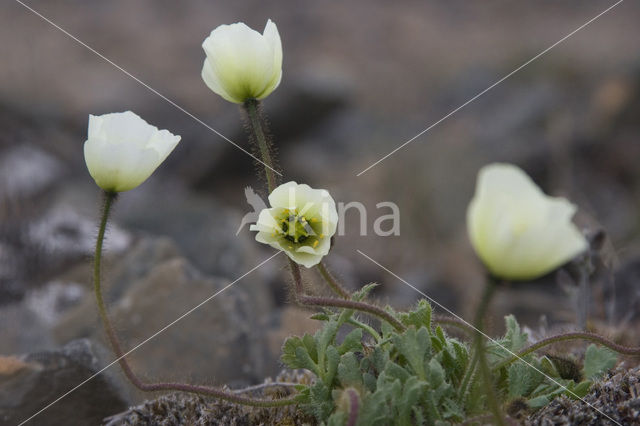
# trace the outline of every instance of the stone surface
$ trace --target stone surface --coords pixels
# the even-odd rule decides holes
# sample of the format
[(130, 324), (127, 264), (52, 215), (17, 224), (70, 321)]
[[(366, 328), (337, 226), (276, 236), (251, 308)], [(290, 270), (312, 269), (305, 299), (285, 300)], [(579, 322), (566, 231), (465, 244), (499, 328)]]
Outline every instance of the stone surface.
[[(37, 352), (19, 357), (0, 357), (0, 424), (16, 424), (27, 419), (88, 378), (108, 364), (108, 355), (104, 348), (91, 341), (84, 339), (71, 342), (58, 350)], [(38, 425), (63, 426), (99, 424), (104, 417), (127, 407), (127, 394), (110, 371), (97, 376), (66, 396), (33, 419), (29, 424)]]
[[(252, 383), (273, 372), (278, 363), (267, 347), (266, 323), (273, 306), (268, 289), (259, 279), (251, 275), (225, 289), (230, 280), (203, 276), (182, 257), (170, 257), (156, 263), (143, 273), (134, 273), (139, 276), (115, 292), (106, 290), (111, 300), (109, 311), (125, 348), (132, 348), (184, 315), (184, 317), (136, 350), (128, 358), (137, 373), (154, 381), (165, 380), (214, 383)], [(95, 300), (91, 297), (70, 311), (53, 329), (54, 336), (60, 342), (87, 336), (104, 341), (102, 326), (98, 320)], [(116, 286), (119, 279), (116, 273)]]

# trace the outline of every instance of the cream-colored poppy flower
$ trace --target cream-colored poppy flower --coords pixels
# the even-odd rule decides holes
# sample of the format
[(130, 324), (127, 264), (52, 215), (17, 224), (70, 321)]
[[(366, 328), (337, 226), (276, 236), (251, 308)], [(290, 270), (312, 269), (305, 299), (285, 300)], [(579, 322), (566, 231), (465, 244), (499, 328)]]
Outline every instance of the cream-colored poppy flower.
[(166, 130), (161, 130), (151, 125), (131, 111), (107, 114), (99, 116), (89, 115), (88, 137), (84, 145), (84, 156), (89, 172), (99, 187), (108, 192), (122, 192), (135, 188), (145, 181), (166, 158), (180, 141), (181, 137), (173, 134)]
[(283, 251), (295, 262), (309, 268), (318, 264), (323, 256), (329, 253), (331, 245), (331, 238), (336, 232), (338, 220), (338, 216), (335, 203), (329, 192), (323, 189), (314, 189), (305, 184), (301, 184), (291, 181), (277, 187), (269, 196), (270, 208), (263, 209), (260, 213), (256, 224), (252, 225), (250, 229), (258, 232), (256, 240)]
[(262, 34), (241, 23), (236, 23), (229, 25), (222, 25), (213, 30), (209, 36), (205, 39), (202, 45), (206, 55), (201, 75), (205, 83), (211, 90), (230, 102), (241, 103), (249, 99), (263, 99), (279, 86), (282, 74), (282, 61), (283, 55), (281, 41), (276, 25), (269, 19)]
[(576, 210), (575, 206), (565, 199), (547, 196), (541, 190), (521, 169), (513, 165), (496, 163), (484, 167), (480, 170), (477, 181), (476, 192), (467, 210), (467, 226), (471, 242), (476, 252), (490, 272), (497, 277), (509, 280), (528, 280), (537, 278), (557, 268), (586, 250), (588, 244), (584, 236), (571, 221)]

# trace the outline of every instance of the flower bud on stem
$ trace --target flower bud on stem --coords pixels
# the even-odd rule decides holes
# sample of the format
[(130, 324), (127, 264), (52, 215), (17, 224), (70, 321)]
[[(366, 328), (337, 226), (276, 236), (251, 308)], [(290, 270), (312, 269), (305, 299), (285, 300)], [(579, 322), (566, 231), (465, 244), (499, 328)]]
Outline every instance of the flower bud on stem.
[(261, 407), (274, 407), (296, 404), (295, 396), (276, 400), (256, 399), (243, 396), (237, 394), (206, 386), (177, 383), (144, 383), (136, 376), (125, 358), (128, 353), (124, 352), (109, 318), (103, 298), (101, 287), (101, 263), (104, 238), (110, 211), (117, 196), (116, 192), (104, 192), (104, 201), (95, 250), (93, 278), (95, 293), (101, 319), (103, 323), (106, 333), (119, 364), (127, 378), (134, 386), (143, 391), (180, 391), (205, 395), (239, 404)]

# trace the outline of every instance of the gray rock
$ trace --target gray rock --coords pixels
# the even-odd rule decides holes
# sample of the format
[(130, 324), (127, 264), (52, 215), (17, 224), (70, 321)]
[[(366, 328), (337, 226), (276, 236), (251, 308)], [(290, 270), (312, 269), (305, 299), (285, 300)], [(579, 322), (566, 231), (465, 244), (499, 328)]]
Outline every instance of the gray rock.
[(51, 187), (62, 174), (63, 168), (59, 160), (35, 146), (28, 144), (20, 144), (0, 154), (0, 199), (25, 198), (40, 194)]
[[(242, 214), (210, 197), (201, 197), (191, 193), (179, 185), (164, 185), (154, 186), (150, 183), (139, 191), (136, 199), (124, 197), (120, 200), (119, 209), (114, 216), (114, 221), (129, 229), (142, 231), (156, 235), (165, 235), (171, 238), (184, 256), (204, 273), (232, 278), (239, 276), (260, 263), (259, 245), (253, 241), (253, 235), (246, 228), (237, 236), (236, 232), (241, 223)], [(242, 198), (242, 192), (238, 190), (238, 197)], [(261, 268), (260, 274), (267, 269)]]
[[(71, 342), (58, 350), (39, 352), (19, 357), (0, 357), (0, 424), (16, 424), (29, 418), (103, 368), (108, 362), (108, 356), (104, 348), (89, 340), (84, 339)], [(106, 372), (90, 380), (39, 414), (29, 422), (33, 425), (65, 426), (98, 424), (108, 415), (127, 408), (127, 396), (115, 377)]]
[[(106, 291), (107, 298), (112, 300), (109, 309), (124, 347), (133, 348), (184, 315), (180, 320), (137, 349), (128, 358), (135, 372), (151, 381), (174, 381), (217, 384), (252, 383), (275, 371), (278, 364), (274, 356), (268, 350), (268, 339), (265, 330), (272, 304), (269, 290), (257, 275), (248, 277), (225, 289), (231, 281), (219, 278), (204, 277), (182, 257), (171, 257), (160, 261), (134, 281), (116, 291)], [(105, 341), (102, 326), (98, 319), (95, 301), (92, 296), (70, 311), (52, 330), (58, 342), (86, 336)], [(114, 270), (125, 270), (138, 262), (134, 256), (123, 260), (125, 266), (114, 266)], [(116, 284), (127, 273), (116, 274)], [(121, 292), (121, 297), (112, 297)]]
[(0, 308), (0, 324), (4, 324), (0, 329), (0, 354), (14, 354), (53, 349), (56, 345), (51, 335), (51, 327), (58, 322), (65, 313), (83, 301), (87, 296), (88, 291), (82, 284), (71, 282), (55, 281), (49, 283), (38, 289), (28, 293), (21, 302), (8, 305)]

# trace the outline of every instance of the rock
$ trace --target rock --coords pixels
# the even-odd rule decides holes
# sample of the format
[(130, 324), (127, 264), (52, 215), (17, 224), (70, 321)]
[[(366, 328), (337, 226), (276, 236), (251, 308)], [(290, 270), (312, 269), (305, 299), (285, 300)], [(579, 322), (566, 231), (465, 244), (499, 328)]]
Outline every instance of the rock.
[(56, 180), (61, 177), (63, 168), (59, 160), (35, 146), (28, 144), (20, 144), (0, 154), (0, 199), (27, 198), (39, 195), (54, 185)]
[[(141, 343), (179, 318), (185, 316), (139, 348), (128, 357), (135, 372), (154, 381), (163, 380), (204, 383), (252, 383), (275, 371), (278, 361), (269, 353), (265, 328), (272, 306), (268, 288), (258, 278), (250, 276), (228, 288), (229, 280), (203, 276), (182, 257), (171, 257), (155, 264), (135, 281), (121, 286), (119, 291), (106, 291), (112, 301), (109, 311), (125, 348), (131, 348)], [(95, 302), (92, 297), (70, 312), (54, 328), (54, 337), (60, 341), (89, 336), (104, 341), (102, 325), (98, 320)], [(139, 265), (134, 257), (124, 261), (127, 266), (113, 267), (126, 270), (131, 265)], [(120, 291), (122, 296), (113, 298)], [(116, 273), (116, 286), (119, 279)]]
[[(95, 246), (96, 224), (94, 220), (81, 215), (72, 207), (60, 203), (46, 209), (39, 216), (22, 220), (20, 211), (11, 213), (7, 224), (0, 225), (0, 305), (20, 300), (31, 289), (36, 288), (71, 266), (91, 257)], [(105, 250), (111, 253), (121, 253), (129, 246), (132, 239), (128, 233), (116, 226), (110, 226), (108, 237), (105, 242)], [(4, 217), (0, 213), (0, 220)]]
[(51, 334), (51, 328), (68, 310), (81, 303), (87, 295), (88, 291), (85, 286), (75, 282), (53, 281), (38, 289), (28, 293), (21, 302), (8, 305), (0, 309), (0, 324), (4, 324), (0, 329), (0, 354), (22, 353), (52, 349), (56, 346)]
[[(150, 181), (143, 190), (138, 192), (137, 199), (123, 197), (118, 210), (114, 216), (114, 221), (129, 229), (157, 235), (165, 235), (171, 238), (184, 256), (204, 273), (233, 278), (241, 275), (258, 264), (265, 257), (261, 257), (259, 245), (253, 241), (253, 236), (246, 227), (239, 235), (235, 234), (241, 223), (242, 214), (210, 197), (199, 197), (179, 185), (153, 186)], [(269, 270), (268, 268), (260, 268), (259, 274)], [(237, 197), (243, 197), (240, 189)]]
[[(86, 339), (71, 342), (58, 350), (38, 352), (19, 357), (0, 357), (0, 424), (16, 424), (27, 419), (90, 377), (108, 364), (108, 354), (101, 346)], [(49, 407), (32, 420), (30, 424), (37, 425), (63, 426), (98, 424), (105, 416), (126, 409), (128, 397), (115, 377), (107, 371), (97, 376)]]

